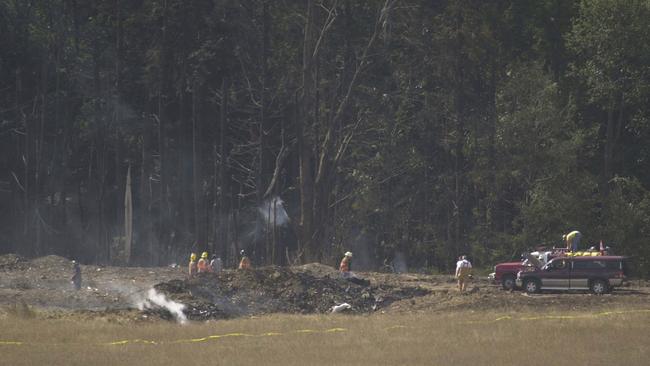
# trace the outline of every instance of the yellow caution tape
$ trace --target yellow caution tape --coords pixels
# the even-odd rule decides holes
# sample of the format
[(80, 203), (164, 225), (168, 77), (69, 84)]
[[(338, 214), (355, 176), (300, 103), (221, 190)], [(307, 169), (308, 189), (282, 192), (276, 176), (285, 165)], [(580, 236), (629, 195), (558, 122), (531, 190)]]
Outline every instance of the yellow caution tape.
[(505, 320), (530, 321), (543, 320), (564, 320), (592, 318), (615, 315), (629, 314), (634, 313), (650, 313), (650, 309), (640, 309), (638, 310), (632, 310), (610, 311), (601, 312), (597, 313), (576, 315), (548, 315), (529, 317), (525, 317), (517, 318), (510, 316), (504, 316), (489, 320), (473, 321), (465, 322), (465, 324), (493, 323)]
[(15, 341), (0, 341), (0, 345), (20, 345), (24, 344), (23, 342)]
[[(256, 335), (244, 333), (230, 333), (218, 335), (214, 335), (198, 338), (182, 339), (170, 341), (149, 341), (140, 339), (128, 340), (124, 340), (99, 344), (102, 345), (125, 345), (131, 343), (151, 344), (155, 345), (166, 344), (173, 344), (192, 343), (205, 342), (211, 340), (229, 337), (256, 337), (279, 336), (285, 335), (285, 333), (273, 332), (268, 332)], [(344, 328), (329, 328), (331, 329), (320, 330), (304, 329), (295, 331), (294, 333), (330, 333), (348, 331)]]
[(281, 336), (282, 334), (283, 333), (272, 332), (268, 332), (270, 333), (265, 333), (261, 335), (263, 336)]
[(105, 343), (103, 344), (108, 345), (122, 345), (130, 343), (134, 343), (151, 344), (158, 344), (156, 341), (139, 339), (135, 339), (131, 340), (123, 340)]
[[(196, 343), (205, 342), (211, 340), (232, 337), (256, 337), (279, 336), (295, 333), (303, 334), (310, 333), (332, 333), (349, 331), (345, 328), (331, 328), (322, 330), (306, 329), (302, 329), (287, 333), (273, 332), (268, 332), (255, 335), (244, 333), (231, 333), (207, 336), (198, 338), (182, 339), (167, 341), (159, 341), (140, 339), (128, 339), (96, 344), (96, 345), (117, 346), (132, 344), (159, 345), (168, 344)], [(491, 320), (473, 321), (465, 322), (465, 324), (493, 323), (506, 320), (527, 321), (550, 319), (577, 319), (637, 313), (650, 313), (650, 309), (640, 309), (636, 310), (606, 311), (592, 314), (574, 315), (550, 315), (518, 318), (510, 316), (502, 316)], [(17, 341), (0, 340), (0, 346), (6, 345), (10, 346), (23, 345), (32, 345), (41, 344), (51, 346), (66, 346), (71, 344), (53, 343), (37, 343)], [(396, 325), (385, 328), (386, 331), (403, 328), (413, 328), (403, 325)]]
[(322, 332), (326, 333), (341, 332), (347, 331), (347, 329), (343, 328), (330, 328), (332, 329), (328, 329)]
[(391, 326), (384, 329), (387, 331), (395, 329), (408, 328), (407, 326), (401, 325), (393, 325), (395, 326)]

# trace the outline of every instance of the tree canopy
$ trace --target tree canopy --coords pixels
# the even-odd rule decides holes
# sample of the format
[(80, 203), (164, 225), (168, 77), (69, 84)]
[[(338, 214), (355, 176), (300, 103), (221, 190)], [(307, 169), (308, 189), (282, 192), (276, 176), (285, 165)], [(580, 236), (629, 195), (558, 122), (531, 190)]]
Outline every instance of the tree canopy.
[(569, 0), (481, 1), (317, 0), (295, 1), (243, 0), (119, 0), (90, 2), (75, 0), (0, 0), (0, 251), (35, 256), (53, 253), (97, 263), (156, 265), (185, 261), (190, 252), (210, 251), (233, 263), (241, 249), (246, 249), (256, 264), (289, 264), (312, 261), (334, 263), (347, 249), (355, 252), (356, 267), (371, 269), (399, 259), (409, 267), (448, 270), (460, 254), (468, 254), (477, 266), (489, 266), (538, 246), (560, 246), (562, 235), (577, 228), (584, 234), (584, 246), (598, 245), (601, 240), (619, 253), (634, 256), (641, 275), (650, 273), (650, 109), (650, 2), (646, 0)]

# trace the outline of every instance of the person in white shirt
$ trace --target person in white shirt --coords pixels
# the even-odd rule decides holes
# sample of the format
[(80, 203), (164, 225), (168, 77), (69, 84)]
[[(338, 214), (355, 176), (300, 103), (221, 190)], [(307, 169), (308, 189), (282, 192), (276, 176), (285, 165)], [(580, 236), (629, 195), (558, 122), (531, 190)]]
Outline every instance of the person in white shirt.
[(211, 267), (213, 272), (219, 272), (222, 270), (223, 266), (221, 258), (216, 256), (217, 255), (213, 255), (210, 264)]
[(461, 293), (465, 291), (467, 280), (471, 273), (472, 266), (471, 264), (465, 255), (462, 255), (457, 262), (455, 276), (458, 281), (458, 288)]

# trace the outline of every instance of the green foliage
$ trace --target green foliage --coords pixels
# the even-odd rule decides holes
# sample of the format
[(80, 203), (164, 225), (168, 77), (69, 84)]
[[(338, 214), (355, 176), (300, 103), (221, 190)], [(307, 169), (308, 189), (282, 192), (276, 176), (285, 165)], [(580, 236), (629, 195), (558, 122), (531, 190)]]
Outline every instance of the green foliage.
[[(0, 1), (0, 194), (0, 231), (0, 251), (22, 250), (28, 254), (53, 252), (101, 261), (110, 256), (110, 238), (121, 237), (125, 170), (133, 169), (135, 250), (143, 265), (183, 258), (193, 242), (231, 255), (246, 247), (260, 264), (298, 257), (303, 204), (314, 205), (313, 248), (326, 259), (339, 257), (339, 248), (366, 254), (357, 262), (372, 268), (397, 257), (406, 259), (410, 268), (429, 267), (448, 272), (459, 254), (469, 254), (476, 266), (489, 267), (538, 245), (560, 245), (561, 235), (575, 228), (584, 233), (584, 245), (610, 244), (619, 252), (635, 256), (639, 273), (649, 275), (650, 162), (650, 4), (645, 0), (519, 1), (435, 1), (387, 2), (393, 6), (383, 11), (384, 0), (314, 2), (311, 35), (305, 38), (307, 1), (158, 0), (90, 2)], [(285, 203), (292, 225), (273, 231), (255, 216), (273, 177), (270, 195), (279, 195)], [(313, 179), (323, 168), (311, 202), (302, 202), (300, 173), (304, 165)], [(271, 245), (277, 245), (276, 259), (267, 258)], [(306, 41), (318, 42), (318, 50), (305, 48)]]
[(647, 91), (649, 74), (648, 64), (650, 60), (650, 4), (643, 0), (628, 1), (614, 0), (583, 0), (580, 6), (580, 15), (575, 20), (572, 29), (567, 38), (569, 47), (577, 55), (573, 72), (585, 83), (592, 101), (607, 106), (612, 95), (623, 93), (632, 100), (639, 100), (639, 92)]

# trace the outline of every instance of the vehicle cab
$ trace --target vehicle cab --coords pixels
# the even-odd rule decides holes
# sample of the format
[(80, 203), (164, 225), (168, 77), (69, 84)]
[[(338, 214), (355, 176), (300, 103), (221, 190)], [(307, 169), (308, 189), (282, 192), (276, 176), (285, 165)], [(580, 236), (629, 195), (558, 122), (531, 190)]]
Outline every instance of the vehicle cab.
[(516, 285), (522, 287), (527, 293), (536, 293), (542, 290), (589, 290), (596, 294), (606, 293), (615, 287), (624, 285), (627, 281), (626, 270), (626, 257), (616, 256), (572, 257), (567, 256), (554, 258), (541, 268), (524, 270), (520, 271), (517, 276)]
[(494, 272), (489, 274), (488, 280), (501, 285), (504, 290), (513, 290), (516, 286), (517, 273), (530, 267), (540, 267), (547, 263), (552, 257), (553, 259), (554, 252), (550, 251), (535, 251), (525, 255), (521, 255), (526, 259), (515, 262), (506, 262), (497, 264), (494, 268)]

